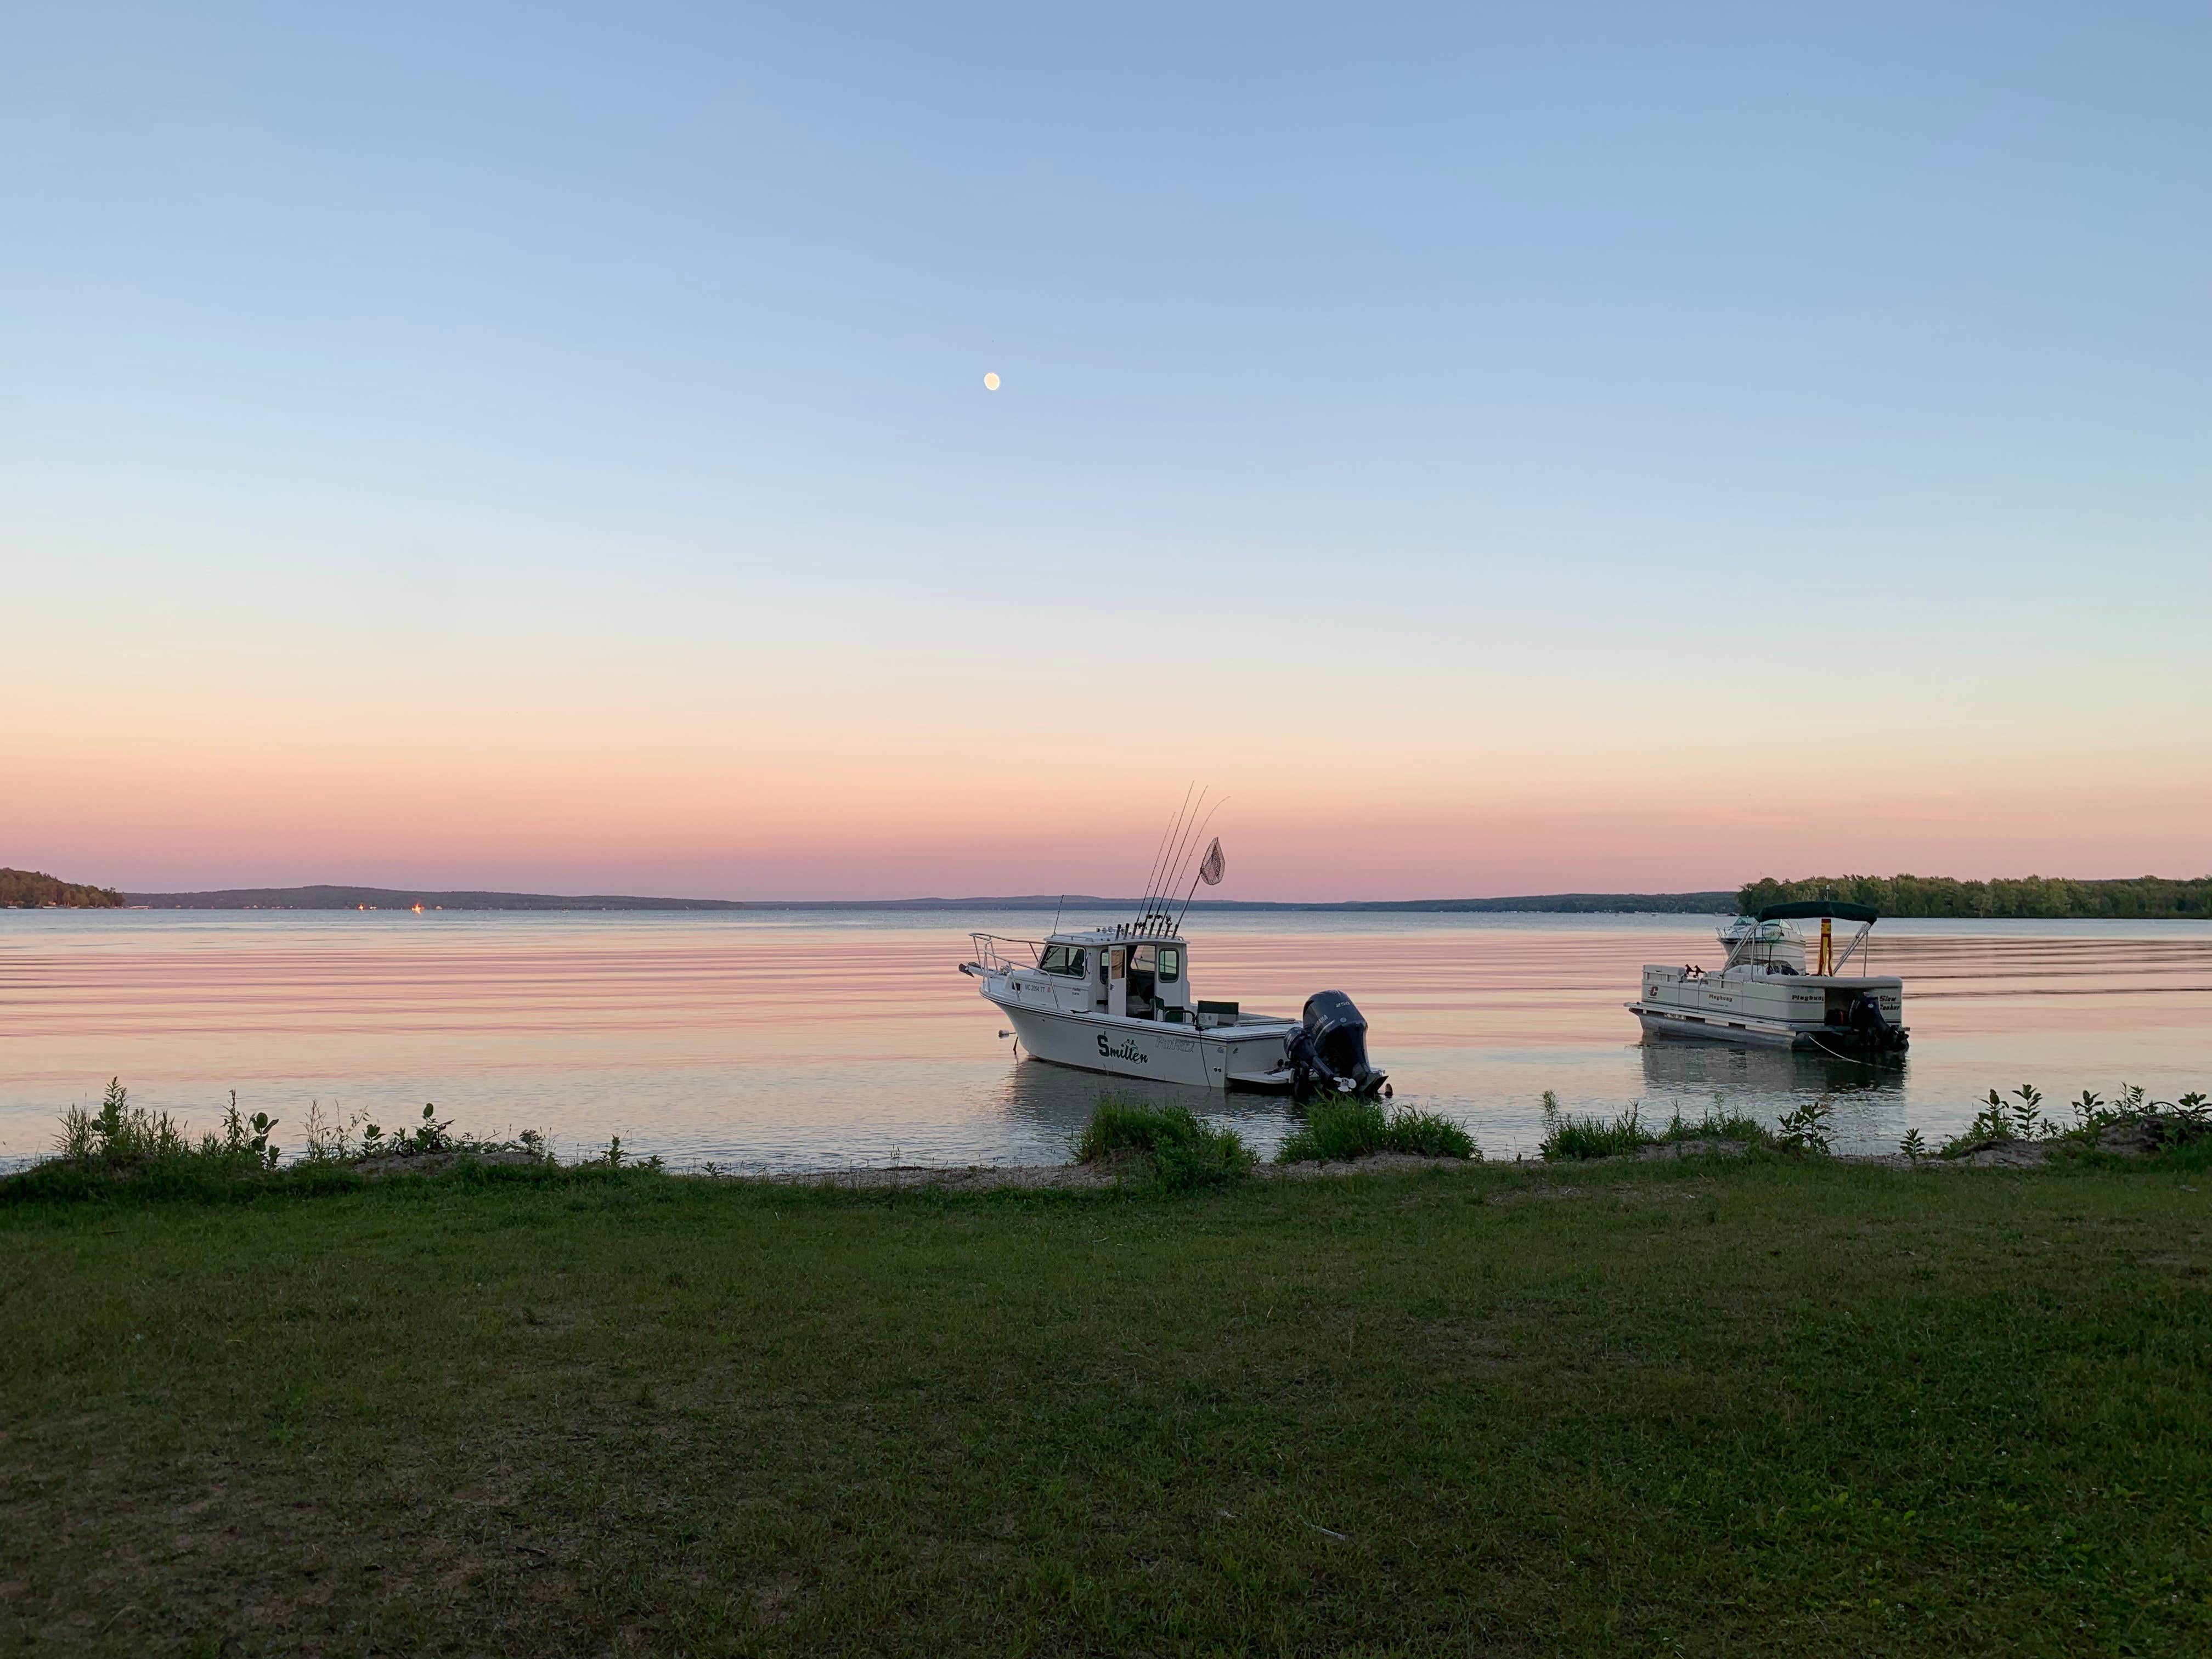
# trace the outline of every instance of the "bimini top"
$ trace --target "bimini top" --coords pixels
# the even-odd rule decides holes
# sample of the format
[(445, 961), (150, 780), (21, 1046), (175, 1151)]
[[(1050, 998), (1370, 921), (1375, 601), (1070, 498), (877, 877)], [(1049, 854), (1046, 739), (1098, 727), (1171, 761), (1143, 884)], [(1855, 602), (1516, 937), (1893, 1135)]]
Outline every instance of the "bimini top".
[(1822, 899), (1772, 903), (1760, 908), (1752, 919), (1759, 922), (1788, 920), (1828, 917), (1870, 924), (1878, 920), (1878, 912), (1872, 907), (1848, 902)]

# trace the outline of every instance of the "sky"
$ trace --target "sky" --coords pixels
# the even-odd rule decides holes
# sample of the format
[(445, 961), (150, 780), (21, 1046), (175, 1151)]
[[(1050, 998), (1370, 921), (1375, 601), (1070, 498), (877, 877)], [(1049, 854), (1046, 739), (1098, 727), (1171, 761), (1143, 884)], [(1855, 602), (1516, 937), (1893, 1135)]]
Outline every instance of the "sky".
[(2212, 862), (2212, 12), (2200, 4), (1917, 6), (239, 6), (15, 5), (0, 20), (1, 863), (139, 890), (307, 882), (794, 898), (1133, 890), (1189, 786), (1218, 796), (1231, 898), (1332, 898), (1725, 888), (1765, 873), (2203, 874)]

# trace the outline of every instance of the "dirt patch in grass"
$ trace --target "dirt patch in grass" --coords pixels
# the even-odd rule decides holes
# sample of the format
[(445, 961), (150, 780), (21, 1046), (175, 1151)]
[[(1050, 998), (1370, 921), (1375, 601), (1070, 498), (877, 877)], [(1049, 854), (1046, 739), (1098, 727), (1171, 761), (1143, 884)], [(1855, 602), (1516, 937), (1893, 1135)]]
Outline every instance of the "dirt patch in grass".
[[(1493, 1205), (1509, 1205), (1522, 1202), (1561, 1200), (1604, 1197), (1634, 1203), (1693, 1200), (1710, 1196), (1714, 1184), (1708, 1181), (1686, 1180), (1661, 1185), (1643, 1183), (1550, 1182), (1542, 1180), (1523, 1186), (1510, 1187), (1486, 1195), (1485, 1202)], [(1631, 1157), (1615, 1160), (1589, 1160), (1583, 1164), (1640, 1161)]]
[(1678, 1140), (1668, 1140), (1643, 1147), (1631, 1156), (1640, 1161), (1674, 1160), (1701, 1157), (1743, 1158), (1753, 1149), (1746, 1141), (1721, 1139), (1692, 1138)]
[(1130, 1179), (1133, 1167), (1127, 1160), (1085, 1164), (944, 1167), (899, 1165), (793, 1174), (769, 1177), (776, 1185), (866, 1190), (940, 1189), (948, 1191), (1076, 1189), (1094, 1190), (1115, 1187)]
[(410, 1155), (392, 1155), (354, 1160), (345, 1167), (365, 1177), (372, 1179), (401, 1175), (427, 1176), (447, 1174), (463, 1164), (504, 1167), (536, 1165), (545, 1162), (542, 1157), (525, 1151), (501, 1150), (486, 1152), (468, 1151)]
[[(786, 1175), (769, 1178), (775, 1185), (874, 1190), (938, 1189), (945, 1191), (1029, 1190), (1100, 1190), (1144, 1181), (1147, 1168), (1141, 1159), (1121, 1158), (1086, 1164), (966, 1167), (896, 1166)], [(1251, 1178), (1262, 1182), (1434, 1170), (1465, 1171), (1486, 1167), (1466, 1160), (1384, 1152), (1352, 1160), (1285, 1164), (1261, 1164), (1249, 1172)]]
[(1254, 1171), (1255, 1177), (1265, 1180), (1294, 1181), (1362, 1175), (1403, 1174), (1428, 1171), (1462, 1173), (1486, 1168), (1478, 1161), (1442, 1157), (1429, 1157), (1384, 1152), (1348, 1160), (1263, 1164)]

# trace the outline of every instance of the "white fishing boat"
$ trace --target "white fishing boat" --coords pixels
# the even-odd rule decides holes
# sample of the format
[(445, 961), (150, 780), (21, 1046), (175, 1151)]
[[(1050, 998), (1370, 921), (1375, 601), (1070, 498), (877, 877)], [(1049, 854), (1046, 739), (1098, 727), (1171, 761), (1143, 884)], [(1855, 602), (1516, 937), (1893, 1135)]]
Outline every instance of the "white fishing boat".
[[(1003, 1012), (1021, 1048), (1032, 1058), (1087, 1070), (1211, 1089), (1371, 1096), (1388, 1092), (1386, 1076), (1366, 1060), (1364, 1021), (1348, 996), (1333, 990), (1308, 998), (1299, 1018), (1246, 1012), (1238, 1002), (1200, 1000), (1194, 994), (1191, 951), (1170, 901), (1151, 897), (1136, 921), (1083, 929), (1054, 930), (1038, 940), (977, 933), (960, 972), (979, 980), (981, 996)], [(1193, 882), (1218, 883), (1226, 865), (1216, 840)]]
[[(1717, 936), (1728, 951), (1721, 968), (1710, 972), (1697, 965), (1644, 965), (1641, 1000), (1627, 1004), (1649, 1036), (1784, 1048), (1856, 1058), (1901, 1054), (1910, 1043), (1902, 1019), (1902, 978), (1844, 973), (1847, 964), (1863, 950), (1878, 913), (1868, 907), (1836, 901), (1806, 901), (1769, 905), (1723, 926)], [(1808, 973), (1804, 939), (1793, 922), (1814, 917), (1820, 921), (1818, 954)], [(1858, 931), (1838, 953), (1832, 925), (1838, 920), (1857, 922)]]

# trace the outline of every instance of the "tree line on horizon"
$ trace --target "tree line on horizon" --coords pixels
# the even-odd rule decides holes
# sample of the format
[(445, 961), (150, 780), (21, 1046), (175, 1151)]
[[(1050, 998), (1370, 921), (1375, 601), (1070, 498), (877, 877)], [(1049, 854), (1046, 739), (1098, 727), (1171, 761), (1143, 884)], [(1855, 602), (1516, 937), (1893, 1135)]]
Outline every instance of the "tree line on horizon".
[(124, 904), (121, 893), (113, 890), (64, 882), (48, 874), (0, 867), (0, 908), (40, 908), (56, 906), (79, 908), (116, 908)]
[(1890, 877), (1857, 876), (1823, 877), (1785, 881), (1766, 877), (1745, 885), (1737, 895), (1743, 915), (1771, 903), (1820, 899), (1841, 900), (1871, 907), (1885, 917), (2135, 920), (2142, 919), (2212, 919), (2212, 876), (2191, 879), (2149, 877), (2103, 880), (2084, 880), (2034, 876), (1982, 881), (1900, 874)]
[[(1891, 917), (2108, 920), (2212, 919), (2212, 876), (2196, 878), (2137, 878), (2095, 881), (2042, 877), (1976, 880), (1900, 874), (1889, 877), (1852, 875), (1784, 880), (1768, 877), (1747, 884), (1736, 892), (1737, 903), (1745, 915), (1770, 903), (1826, 898), (1865, 904)], [(45, 873), (0, 867), (0, 908), (117, 908), (126, 902), (119, 890), (64, 881)], [(1530, 901), (1407, 901), (1348, 906), (1358, 909), (1518, 908)], [(1642, 895), (1644, 901), (1673, 899), (1670, 908), (1708, 908), (1714, 895)], [(1559, 895), (1584, 902), (1572, 908), (1613, 908), (1631, 896)]]

